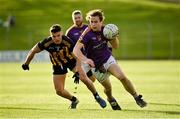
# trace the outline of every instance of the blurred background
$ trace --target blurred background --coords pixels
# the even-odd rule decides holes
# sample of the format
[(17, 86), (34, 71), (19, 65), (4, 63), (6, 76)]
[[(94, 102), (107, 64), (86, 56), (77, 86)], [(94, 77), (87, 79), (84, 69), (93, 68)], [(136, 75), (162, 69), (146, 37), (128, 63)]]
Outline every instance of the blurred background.
[[(120, 119), (118, 118), (127, 119), (180, 119), (180, 31), (180, 0), (0, 0), (0, 119), (90, 119)], [(36, 55), (33, 61), (38, 63), (32, 63), (30, 66), (30, 71), (26, 72), (21, 69), (21, 65), (24, 61), (29, 50), (38, 42), (49, 36), (49, 27), (57, 23), (61, 25), (64, 32), (72, 25), (71, 12), (77, 9), (81, 10), (84, 17), (89, 10), (96, 9), (103, 9), (105, 16), (105, 24), (112, 23), (117, 25), (120, 30), (120, 45), (118, 49), (113, 51), (114, 56), (119, 59), (118, 63), (129, 78), (137, 88), (137, 90), (150, 105), (146, 108), (142, 109), (138, 108), (133, 99), (123, 88), (119, 81), (112, 76), (110, 78), (112, 83), (113, 93), (123, 110), (115, 112), (111, 108), (109, 104), (106, 109), (101, 109), (96, 103), (90, 93), (81, 81), (79, 86), (74, 84), (72, 79), (73, 73), (71, 72), (67, 73), (66, 89), (79, 98), (80, 102), (77, 110), (68, 110), (69, 102), (66, 100), (56, 95), (52, 84), (51, 67), (51, 63), (49, 63), (49, 57), (47, 52), (43, 52)], [(96, 80), (95, 85), (100, 95), (106, 99), (102, 86)]]
[[(63, 28), (64, 33), (72, 24), (71, 14), (74, 10), (78, 9), (82, 11), (84, 15), (90, 10), (95, 9), (103, 9), (105, 16), (105, 24), (111, 23), (115, 24), (119, 27), (120, 31), (120, 45), (119, 49), (112, 51), (117, 59), (180, 59), (180, 0), (122, 0), (55, 0), (56, 1), (50, 0), (0, 0), (0, 62), (9, 61), (22, 61), (30, 48), (34, 46), (35, 44), (49, 35), (49, 28), (52, 24), (59, 23)], [(42, 54), (37, 57), (42, 60), (47, 60), (48, 56), (42, 53)]]

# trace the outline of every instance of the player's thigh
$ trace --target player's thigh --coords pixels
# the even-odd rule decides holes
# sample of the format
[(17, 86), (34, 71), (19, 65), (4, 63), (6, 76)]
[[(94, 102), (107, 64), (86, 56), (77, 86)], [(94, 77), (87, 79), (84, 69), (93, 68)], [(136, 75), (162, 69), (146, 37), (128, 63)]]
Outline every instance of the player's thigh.
[(119, 64), (111, 64), (109, 68), (108, 69), (109, 72), (114, 76), (119, 79), (123, 79), (127, 77), (125, 75), (119, 66), (117, 65)]
[(64, 90), (64, 86), (65, 82), (66, 74), (62, 74), (60, 75), (53, 75), (53, 80), (55, 89), (58, 90)]

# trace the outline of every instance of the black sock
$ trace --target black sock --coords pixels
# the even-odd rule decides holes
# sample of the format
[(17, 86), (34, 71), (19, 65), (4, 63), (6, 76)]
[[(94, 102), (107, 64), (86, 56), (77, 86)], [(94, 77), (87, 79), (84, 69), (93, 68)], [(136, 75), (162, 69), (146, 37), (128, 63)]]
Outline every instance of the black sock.
[(77, 98), (73, 96), (71, 99), (71, 101), (76, 101), (77, 99)]
[(94, 94), (93, 94), (95, 99), (100, 96), (99, 95), (97, 92)]

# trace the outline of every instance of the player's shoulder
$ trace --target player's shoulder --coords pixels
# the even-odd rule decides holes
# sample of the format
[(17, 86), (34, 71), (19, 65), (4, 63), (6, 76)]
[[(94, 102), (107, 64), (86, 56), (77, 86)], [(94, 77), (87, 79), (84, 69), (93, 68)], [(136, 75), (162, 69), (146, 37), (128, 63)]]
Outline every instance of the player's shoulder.
[(42, 50), (46, 48), (51, 44), (53, 43), (52, 38), (53, 37), (48, 36), (50, 37), (45, 38), (38, 43), (39, 48)]
[(92, 31), (93, 30), (89, 27), (87, 27), (83, 32), (81, 35), (81, 37), (86, 37), (90, 35)]
[(48, 36), (50, 37), (47, 37), (40, 41), (40, 43), (43, 43), (44, 44), (52, 41), (52, 37)]
[(65, 41), (69, 41), (70, 39), (68, 36), (64, 35), (62, 35), (62, 39)]
[(73, 25), (71, 26), (67, 29), (65, 34), (68, 35), (71, 31), (72, 33), (72, 31), (75, 27), (75, 25)]
[(70, 45), (74, 45), (73, 41), (67, 36), (66, 35), (62, 35), (62, 43), (69, 46)]

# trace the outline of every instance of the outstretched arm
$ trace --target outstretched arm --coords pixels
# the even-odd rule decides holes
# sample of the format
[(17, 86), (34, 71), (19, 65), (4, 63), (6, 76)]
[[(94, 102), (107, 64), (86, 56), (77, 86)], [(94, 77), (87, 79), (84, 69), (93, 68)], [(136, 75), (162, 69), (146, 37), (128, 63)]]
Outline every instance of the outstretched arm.
[(38, 53), (42, 51), (38, 46), (38, 44), (36, 44), (29, 52), (23, 65), (22, 66), (23, 69), (25, 70), (29, 70), (29, 66), (28, 66), (36, 53)]
[(81, 61), (85, 63), (89, 64), (90, 67), (94, 67), (95, 66), (93, 61), (90, 59), (89, 59), (84, 55), (83, 54), (81, 50), (81, 47), (82, 49), (84, 45), (79, 41), (78, 41), (75, 46), (73, 50), (74, 55)]

